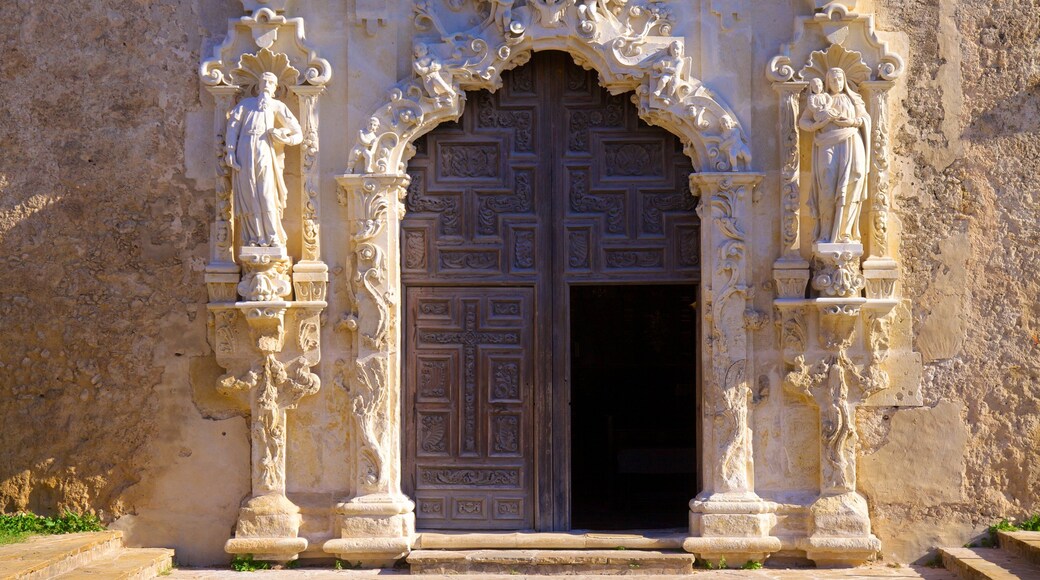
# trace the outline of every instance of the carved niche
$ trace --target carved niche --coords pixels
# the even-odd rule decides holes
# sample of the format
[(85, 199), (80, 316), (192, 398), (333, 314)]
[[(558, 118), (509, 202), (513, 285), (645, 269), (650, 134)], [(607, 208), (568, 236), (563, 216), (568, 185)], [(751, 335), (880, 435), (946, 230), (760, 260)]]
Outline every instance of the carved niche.
[(815, 14), (798, 21), (794, 40), (772, 59), (767, 72), (778, 98), (781, 169), (780, 214), (781, 257), (774, 263), (778, 339), (785, 367), (784, 390), (795, 399), (820, 410), (820, 495), (810, 508), (810, 534), (798, 544), (817, 564), (857, 564), (879, 551), (881, 542), (872, 534), (866, 499), (856, 490), (856, 407), (865, 404), (920, 404), (919, 394), (914, 395), (920, 374), (920, 360), (905, 337), (893, 348), (893, 326), (899, 326), (899, 337), (909, 336), (906, 303), (898, 296), (898, 268), (888, 230), (892, 195), (889, 181), (888, 96), (904, 69), (903, 61), (875, 33), (873, 16), (855, 13), (855, 1), (822, 2)]
[[(294, 559), (307, 548), (307, 540), (299, 537), (300, 511), (286, 496), (286, 414), (301, 398), (318, 392), (320, 378), (310, 370), (320, 361), (320, 315), (326, 304), (327, 266), (321, 261), (319, 227), (318, 100), (331, 76), (330, 66), (306, 46), (302, 19), (285, 17), (284, 1), (243, 0), (247, 15), (229, 21), (228, 37), (199, 68), (203, 86), (214, 99), (214, 147), (218, 158), (215, 180), (216, 201), (206, 282), (209, 291), (210, 339), (219, 365), (227, 370), (216, 388), (251, 414), (252, 494), (242, 504), (234, 537), (224, 547), (230, 553), (252, 553), (257, 559), (283, 562)], [(299, 177), (293, 179), (285, 167), (298, 168)], [(299, 211), (285, 212), (289, 203)]]

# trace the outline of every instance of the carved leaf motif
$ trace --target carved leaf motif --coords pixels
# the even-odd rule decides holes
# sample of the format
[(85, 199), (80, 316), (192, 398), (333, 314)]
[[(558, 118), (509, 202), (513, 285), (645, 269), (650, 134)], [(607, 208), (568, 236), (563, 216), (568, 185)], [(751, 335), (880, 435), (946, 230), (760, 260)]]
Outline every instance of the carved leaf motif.
[(569, 246), (568, 265), (572, 268), (589, 268), (589, 246), (588, 233), (583, 231), (569, 232)]
[(518, 171), (515, 176), (514, 190), (510, 193), (497, 195), (486, 195), (480, 196), (478, 215), (478, 232), (482, 235), (490, 236), (498, 233), (498, 214), (507, 213), (531, 213), (532, 207), (531, 173), (526, 171)]
[(440, 149), (440, 176), (445, 177), (469, 178), (494, 177), (499, 174), (499, 166), (500, 152), (497, 145), (447, 144), (441, 144)]
[(493, 451), (497, 453), (508, 454), (515, 454), (519, 452), (519, 441), (520, 435), (519, 418), (514, 415), (503, 415), (495, 417)]
[(589, 152), (589, 136), (590, 128), (597, 127), (609, 127), (614, 128), (623, 127), (625, 103), (623, 96), (612, 96), (608, 97), (605, 109), (588, 111), (584, 110), (570, 112), (569, 133), (569, 150), (575, 152)]
[(440, 255), (440, 267), (444, 269), (453, 270), (496, 270), (498, 267), (498, 258), (497, 253), (493, 252), (477, 251), (442, 251)]
[(593, 195), (589, 193), (589, 177), (587, 173), (579, 171), (570, 173), (570, 203), (572, 211), (580, 213), (606, 213), (607, 231), (613, 234), (619, 234), (624, 233), (624, 199), (622, 195), (614, 194)]
[(658, 250), (607, 250), (605, 260), (607, 267), (620, 269), (625, 268), (661, 268), (664, 264), (664, 257), (662, 252)]
[(663, 234), (663, 214), (667, 212), (693, 212), (696, 207), (696, 200), (689, 191), (688, 187), (684, 187), (675, 192), (648, 194), (643, 195), (643, 231), (652, 234)]
[(655, 176), (658, 169), (662, 168), (660, 145), (651, 143), (630, 143), (609, 143), (605, 145), (604, 150), (606, 161), (604, 168), (606, 176)]
[(447, 395), (448, 383), (450, 375), (449, 372), (448, 361), (444, 360), (434, 360), (424, 359), (420, 361), (419, 393), (421, 398), (438, 399), (444, 399)]
[(520, 373), (518, 363), (512, 362), (501, 362), (495, 364), (493, 376), (494, 383), (492, 392), (494, 400), (519, 400), (520, 396), (519, 387), (519, 377)]
[(461, 235), (459, 211), (459, 198), (455, 195), (442, 195), (432, 196), (425, 193), (424, 173), (412, 173), (406, 201), (407, 210), (411, 213), (439, 213), (441, 234), (447, 236), (457, 236)]
[(677, 230), (678, 236), (678, 240), (679, 264), (682, 266), (695, 267), (700, 265), (700, 233), (698, 229), (694, 228), (682, 228)]
[[(513, 128), (514, 145), (513, 149), (518, 152), (532, 152), (533, 128), (533, 117), (531, 112), (527, 110), (500, 110), (495, 107), (493, 97), (489, 94), (483, 92), (478, 95), (478, 126), (484, 128)], [(523, 67), (517, 70), (523, 70), (529, 67)]]
[(529, 230), (522, 230), (517, 232), (515, 236), (514, 257), (514, 264), (516, 268), (523, 269), (531, 269), (534, 265), (534, 232)]
[(426, 235), (424, 230), (408, 230), (405, 235), (405, 268), (411, 270), (421, 270), (426, 268)]
[(519, 487), (520, 481), (520, 471), (514, 468), (490, 469), (462, 469), (440, 468), (422, 468), (420, 475), (420, 480), (423, 484), (430, 485), (501, 487)]
[(428, 453), (443, 453), (447, 452), (447, 427), (445, 415), (424, 415), (421, 421), (422, 428), (421, 439), (421, 449)]

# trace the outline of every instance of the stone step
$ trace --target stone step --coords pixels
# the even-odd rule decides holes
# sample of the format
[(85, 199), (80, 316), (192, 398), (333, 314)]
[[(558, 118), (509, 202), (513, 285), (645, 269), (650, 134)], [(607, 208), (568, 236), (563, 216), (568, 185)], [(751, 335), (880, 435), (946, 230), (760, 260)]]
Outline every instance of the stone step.
[(458, 551), (436, 550), (415, 550), (407, 558), (412, 574), (472, 574), (590, 575), (630, 575), (693, 574), (695, 556), (684, 552), (670, 552), (623, 550), (476, 550)]
[(169, 549), (122, 549), (57, 577), (57, 580), (149, 580), (166, 572), (172, 568), (174, 551)]
[(964, 580), (1035, 580), (1040, 579), (1040, 567), (1016, 555), (1004, 550), (993, 548), (939, 548), (943, 564), (948, 570), (952, 571)]
[(1029, 561), (1034, 564), (1040, 566), (1040, 532), (1020, 531), (1014, 532), (998, 532), (998, 541), (1001, 548)]
[(37, 580), (52, 578), (116, 552), (122, 547), (122, 531), (105, 531), (99, 532), (40, 536), (32, 537), (23, 542), (0, 546), (0, 579)]

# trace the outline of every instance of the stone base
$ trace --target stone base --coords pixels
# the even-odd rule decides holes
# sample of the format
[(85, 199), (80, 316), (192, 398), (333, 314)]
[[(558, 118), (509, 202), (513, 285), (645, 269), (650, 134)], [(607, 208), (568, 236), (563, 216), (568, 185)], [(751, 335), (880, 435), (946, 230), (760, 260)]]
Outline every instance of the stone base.
[(770, 535), (776, 525), (775, 504), (761, 500), (756, 496), (717, 496), (704, 500), (694, 500), (690, 502), (690, 531), (692, 536), (684, 540), (683, 549), (718, 567), (724, 560), (727, 566), (740, 567), (749, 561), (762, 562), (772, 553), (781, 550), (780, 539)]
[(299, 553), (307, 549), (308, 543), (306, 539), (297, 537), (302, 520), (299, 508), (280, 493), (271, 493), (250, 498), (241, 507), (235, 536), (225, 544), (225, 551), (234, 554), (252, 554), (254, 559), (277, 562), (285, 562), (296, 559)]
[(855, 491), (818, 498), (810, 509), (812, 532), (810, 537), (799, 543), (799, 547), (805, 550), (808, 558), (814, 561), (819, 567), (845, 567), (861, 565), (878, 553), (881, 547), (880, 541), (872, 534), (867, 503), (865, 498)]
[(850, 538), (826, 537), (809, 537), (799, 544), (806, 551), (806, 556), (820, 568), (856, 567), (865, 564), (877, 554), (881, 548), (880, 540), (872, 535), (864, 537)]
[(308, 541), (304, 538), (231, 538), (225, 544), (224, 551), (230, 554), (247, 554), (252, 555), (253, 559), (278, 563), (283, 563), (297, 559), (298, 555), (307, 549)]
[(323, 551), (353, 564), (365, 567), (390, 567), (410, 552), (415, 535), (414, 503), (403, 496), (372, 495), (359, 497), (337, 505), (334, 511), (337, 515), (340, 538), (327, 541), (323, 546)]
[(417, 550), (407, 558), (413, 574), (473, 575), (477, 576), (502, 575), (529, 575), (539, 577), (554, 575), (580, 577), (591, 575), (628, 576), (636, 575), (657, 576), (694, 575), (694, 556), (689, 554), (648, 551), (586, 550), (475, 550), (471, 551)]

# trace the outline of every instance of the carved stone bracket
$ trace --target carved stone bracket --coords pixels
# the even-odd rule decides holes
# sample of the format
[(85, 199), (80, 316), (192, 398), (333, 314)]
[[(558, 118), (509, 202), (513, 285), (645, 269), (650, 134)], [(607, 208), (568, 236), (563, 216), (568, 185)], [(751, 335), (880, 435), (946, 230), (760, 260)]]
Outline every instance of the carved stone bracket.
[[(210, 295), (211, 341), (219, 364), (229, 371), (220, 381), (216, 389), (249, 411), (252, 423), (252, 494), (242, 505), (235, 535), (224, 547), (228, 553), (252, 553), (257, 559), (283, 562), (295, 559), (307, 546), (307, 540), (299, 537), (300, 511), (285, 495), (286, 414), (303, 397), (319, 391), (319, 377), (310, 370), (320, 361), (320, 315), (326, 305), (327, 266), (321, 261), (319, 233), (318, 100), (331, 76), (330, 65), (305, 44), (303, 19), (284, 16), (286, 0), (242, 0), (248, 14), (229, 21), (228, 37), (199, 68), (203, 84), (214, 99), (214, 151), (217, 157), (215, 211), (206, 281)], [(268, 164), (262, 177), (252, 176), (258, 207), (242, 208), (243, 179), (235, 180), (242, 171), (242, 139), (232, 138), (241, 126), (238, 115), (260, 94), (269, 101), (257, 111), (267, 111), (282, 123), (271, 127), (266, 117), (243, 131), (251, 138), (256, 135), (253, 163)], [(283, 177), (283, 148), (298, 155), (300, 178)], [(281, 215), (287, 203), (299, 203), (299, 220), (289, 224)], [(263, 215), (266, 238), (243, 232), (255, 227)]]
[(746, 314), (752, 307), (749, 285), (750, 275), (749, 234), (752, 192), (763, 176), (750, 173), (701, 173), (690, 176), (691, 191), (700, 193), (699, 211), (702, 222), (702, 247), (712, 254), (710, 272), (702, 279), (701, 294), (705, 312), (703, 325), (704, 399), (703, 405), (705, 488), (690, 504), (691, 537), (685, 541), (683, 548), (712, 563), (724, 559), (731, 562), (760, 561), (780, 548), (780, 540), (770, 535), (776, 522), (775, 505), (759, 498), (754, 491), (754, 474), (749, 421), (749, 403), (751, 396), (752, 327)]
[(395, 292), (400, 286), (400, 255), (398, 223), (404, 212), (402, 201), (410, 180), (407, 175), (384, 174), (380, 175), (344, 175), (337, 177), (340, 188), (340, 203), (346, 207), (353, 263), (350, 279), (351, 310), (336, 326), (351, 336), (351, 358), (337, 361), (337, 381), (351, 396), (355, 431), (353, 457), (356, 480), (354, 496), (343, 500), (335, 506), (340, 537), (326, 542), (323, 547), (325, 552), (368, 565), (383, 565), (394, 562), (410, 550), (414, 528), (414, 504), (401, 491), (401, 439), (399, 350), (400, 346), (400, 306)]
[(249, 411), (251, 417), (252, 473), (252, 494), (242, 505), (235, 535), (225, 546), (226, 552), (253, 554), (257, 559), (283, 562), (295, 559), (307, 546), (306, 539), (298, 537), (301, 520), (299, 509), (285, 496), (286, 484), (285, 462), (286, 446), (285, 422), (287, 410), (295, 408), (301, 398), (316, 393), (321, 381), (310, 369), (319, 362), (319, 316), (326, 304), (322, 302), (257, 301), (223, 305), (211, 305), (211, 340), (220, 365), (230, 371), (218, 381), (217, 390)]

